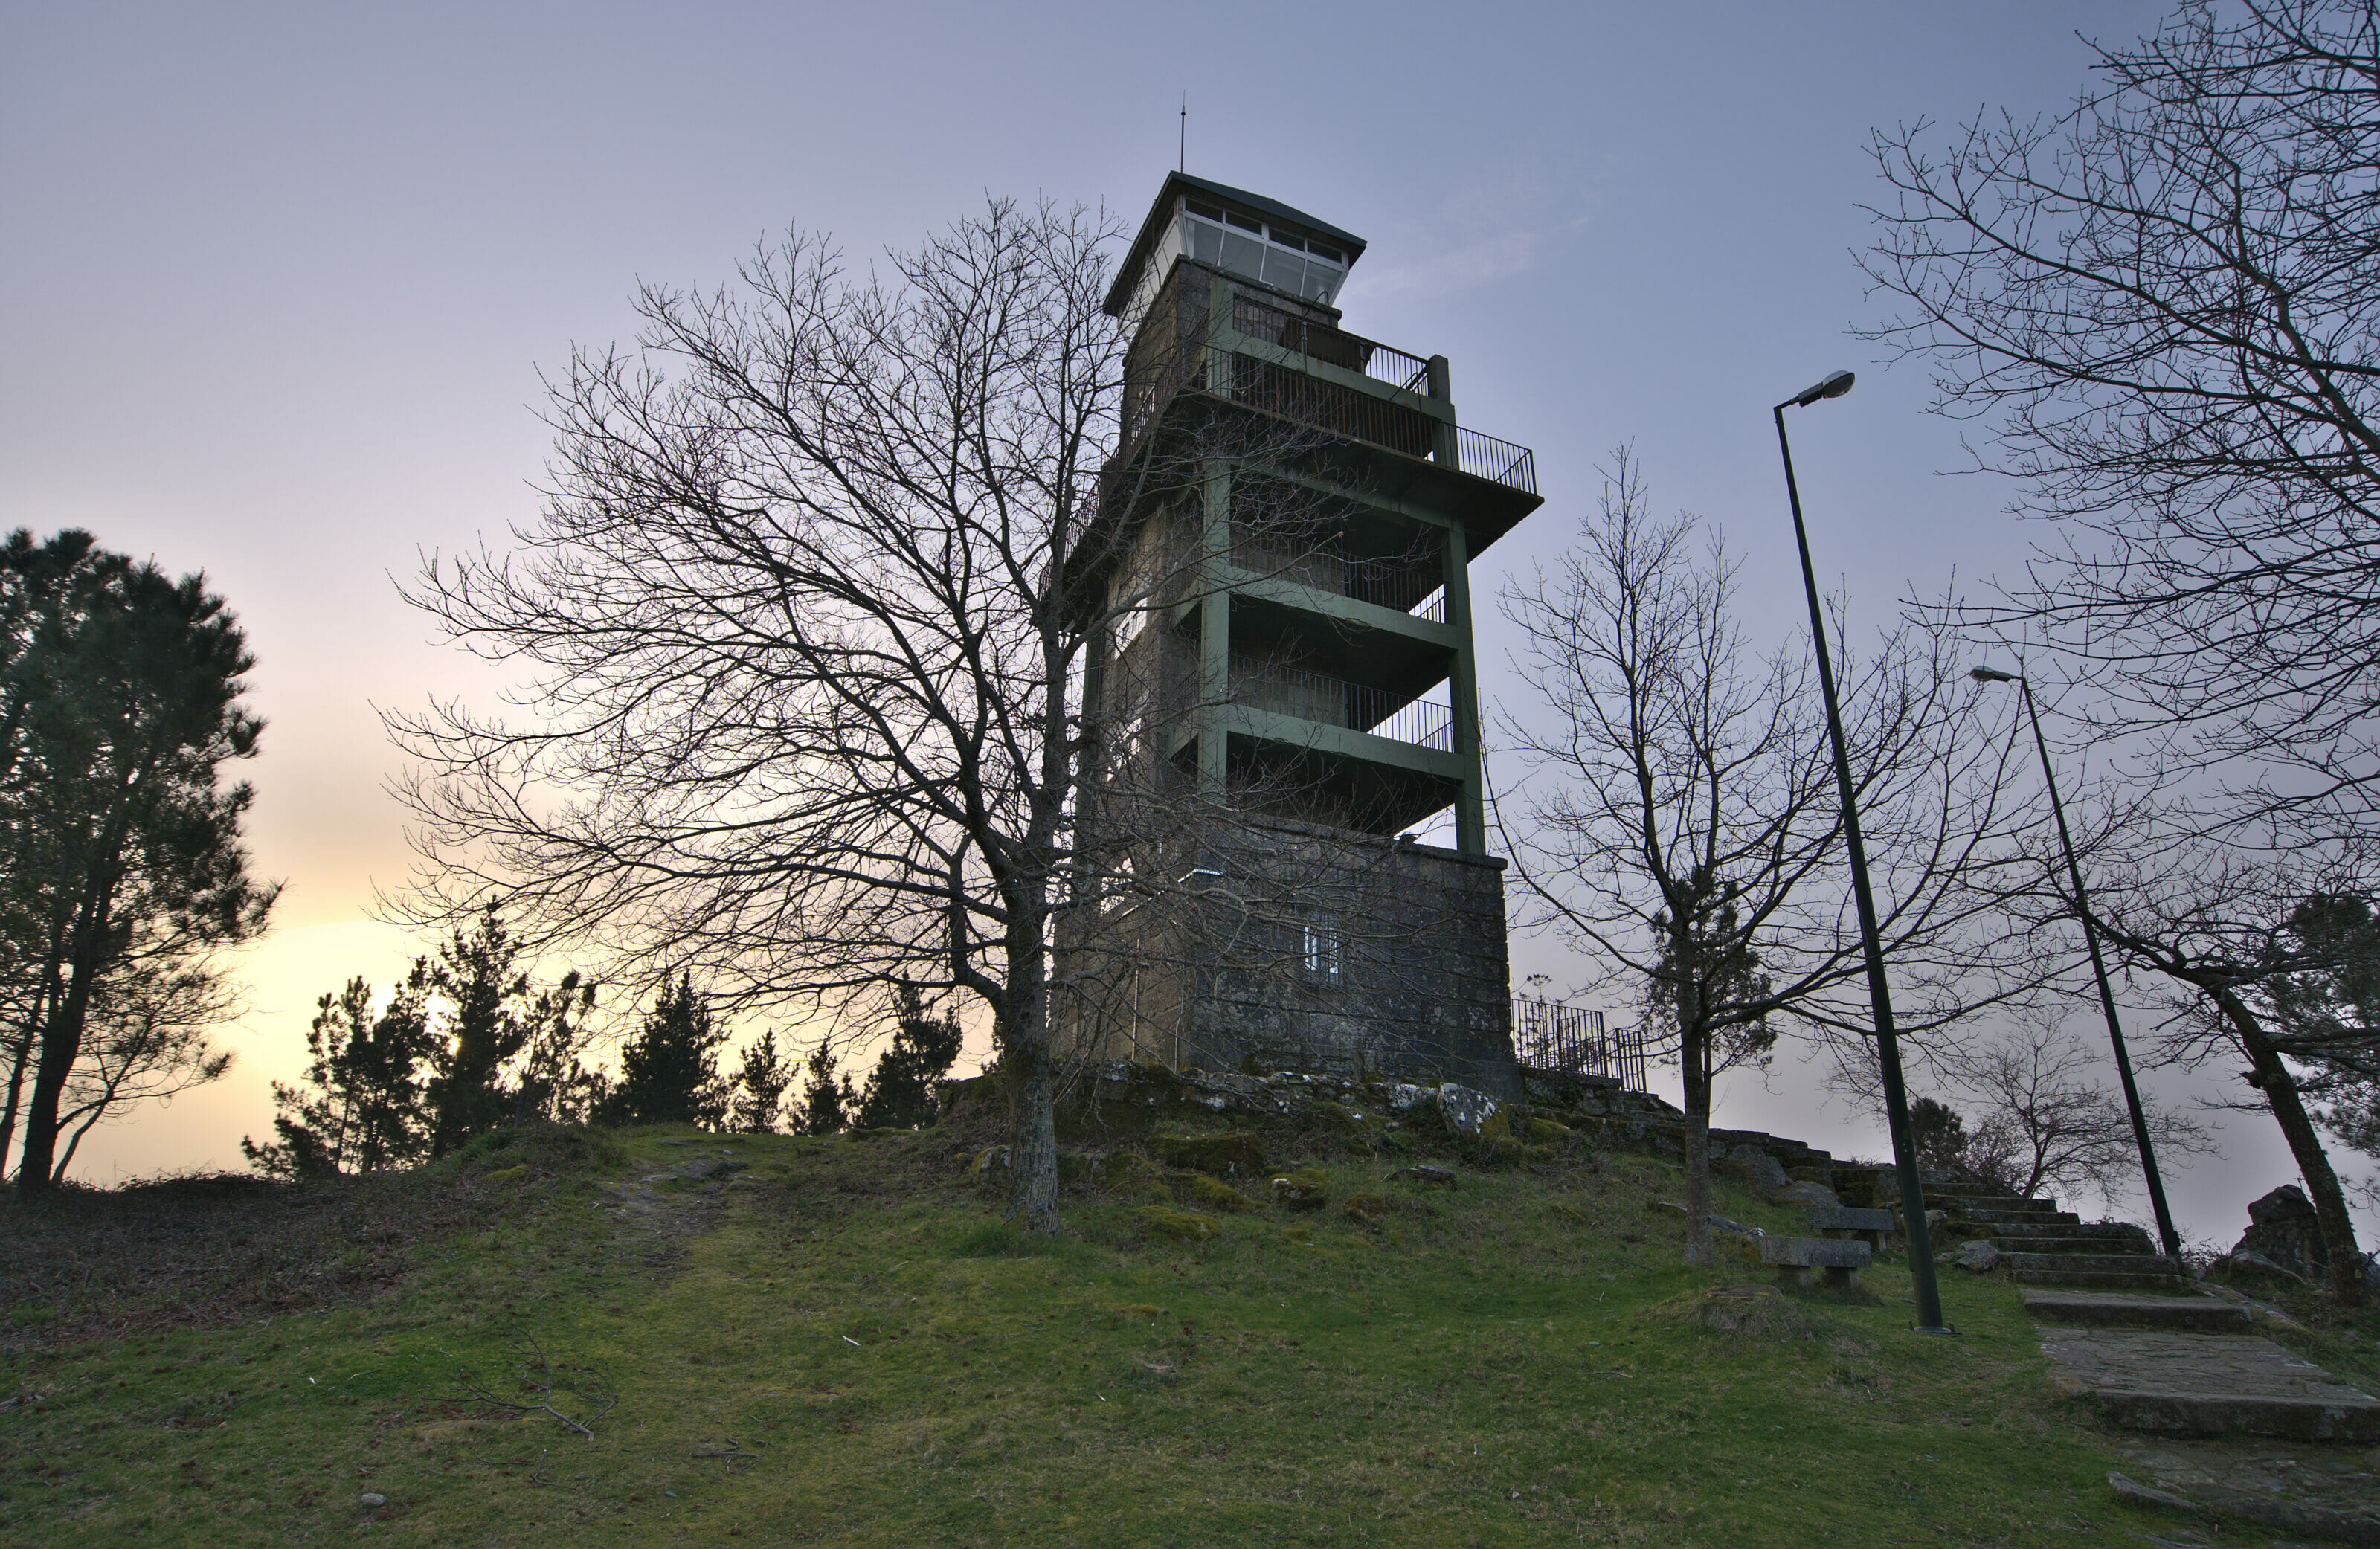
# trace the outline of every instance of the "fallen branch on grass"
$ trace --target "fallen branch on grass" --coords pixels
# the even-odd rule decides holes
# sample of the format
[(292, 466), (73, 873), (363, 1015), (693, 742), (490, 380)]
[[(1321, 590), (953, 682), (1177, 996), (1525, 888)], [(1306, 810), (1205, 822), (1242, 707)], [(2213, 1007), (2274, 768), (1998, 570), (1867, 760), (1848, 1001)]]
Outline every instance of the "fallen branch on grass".
[[(592, 1441), (594, 1434), (587, 1424), (552, 1405), (554, 1369), (532, 1336), (523, 1334), (514, 1346), (515, 1354), (523, 1356), (517, 1368), (527, 1374), (520, 1381), (520, 1389), (534, 1396), (534, 1401), (521, 1402), (501, 1398), (466, 1369), (458, 1374), (466, 1383), (467, 1396), (447, 1401), (474, 1403), (520, 1413), (545, 1412)], [(616, 1394), (589, 1395), (590, 1401), (601, 1400), (593, 1414), (599, 1417), (616, 1403)], [(586, 1389), (573, 1388), (577, 1392), (586, 1395)]]

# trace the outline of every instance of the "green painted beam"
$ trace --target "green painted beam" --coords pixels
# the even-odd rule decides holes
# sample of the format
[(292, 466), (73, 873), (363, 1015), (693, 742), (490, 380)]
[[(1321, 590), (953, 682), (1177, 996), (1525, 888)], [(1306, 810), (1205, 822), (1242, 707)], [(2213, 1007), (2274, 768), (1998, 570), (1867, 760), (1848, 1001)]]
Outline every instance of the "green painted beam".
[(1462, 768), (1463, 793), (1457, 803), (1457, 849), (1467, 855), (1487, 854), (1484, 804), (1485, 784), (1480, 744), (1480, 709), (1475, 662), (1475, 647), (1464, 535), (1458, 527), (1448, 533), (1444, 553), (1444, 581), (1447, 589), (1449, 622), (1459, 640), (1450, 679), (1453, 735)]
[(1448, 650), (1461, 650), (1462, 632), (1451, 623), (1442, 623), (1283, 578), (1244, 570), (1227, 563), (1220, 574), (1223, 584), (1235, 592), (1317, 616), (1329, 623), (1392, 633), (1423, 644)]
[(1461, 755), (1242, 705), (1226, 703), (1205, 706), (1187, 714), (1172, 739), (1169, 756), (1195, 737), (1203, 749), (1208, 738), (1237, 735), (1289, 748), (1357, 760), (1454, 782), (1464, 781), (1464, 763)]

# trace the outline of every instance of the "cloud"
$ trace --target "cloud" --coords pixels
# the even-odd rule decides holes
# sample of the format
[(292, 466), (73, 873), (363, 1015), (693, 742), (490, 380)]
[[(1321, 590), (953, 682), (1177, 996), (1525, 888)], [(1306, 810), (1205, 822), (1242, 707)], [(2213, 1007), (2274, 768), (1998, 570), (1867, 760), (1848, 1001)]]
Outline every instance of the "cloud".
[(1517, 227), (1376, 271), (1358, 267), (1348, 284), (1363, 299), (1424, 299), (1446, 295), (1470, 286), (1510, 279), (1535, 267), (1551, 232)]
[(1371, 245), (1365, 262), (1353, 272), (1347, 287), (1362, 302), (1430, 299), (1475, 286), (1505, 282), (1535, 269), (1590, 224), (1598, 185), (1609, 169), (1603, 167), (1583, 182), (1557, 187), (1542, 179), (1512, 178), (1491, 187), (1473, 187), (1449, 198), (1421, 219)]

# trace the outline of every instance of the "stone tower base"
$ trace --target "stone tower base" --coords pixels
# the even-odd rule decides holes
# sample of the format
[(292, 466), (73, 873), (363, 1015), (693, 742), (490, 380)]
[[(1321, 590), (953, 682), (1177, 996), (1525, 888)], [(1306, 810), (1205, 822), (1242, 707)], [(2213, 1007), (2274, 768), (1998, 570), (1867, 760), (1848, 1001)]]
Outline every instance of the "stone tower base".
[(1520, 1095), (1513, 1053), (1502, 858), (1271, 819), (1233, 835), (1229, 854), (1210, 854), (1196, 877), (1212, 895), (1248, 903), (1222, 928), (1210, 910), (1195, 938), (1176, 937), (1131, 960), (1111, 951), (1093, 974), (1106, 989), (1060, 1023), (1061, 1046), (1073, 1059), (1156, 1061), (1179, 1070), (1295, 1071), (1431, 1084), (1453, 1081), (1505, 1098)]

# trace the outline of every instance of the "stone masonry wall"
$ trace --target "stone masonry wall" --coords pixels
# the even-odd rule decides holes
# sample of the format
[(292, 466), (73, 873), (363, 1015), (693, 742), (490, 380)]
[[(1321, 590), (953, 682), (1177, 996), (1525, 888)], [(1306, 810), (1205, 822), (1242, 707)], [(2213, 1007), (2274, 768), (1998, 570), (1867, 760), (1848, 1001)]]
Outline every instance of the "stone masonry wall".
[[(1305, 825), (1269, 820), (1254, 843), (1243, 833), (1216, 868), (1218, 890), (1243, 889), (1257, 902), (1229, 949), (1200, 941), (1153, 954), (1130, 990), (1061, 1025), (1062, 1051), (1077, 1059), (1143, 1059), (1207, 1071), (1281, 1071), (1433, 1084), (1454, 1081), (1508, 1099), (1520, 1094), (1511, 1036), (1511, 991), (1501, 859)], [(1125, 976), (1111, 968), (1101, 976), (1120, 984)]]

